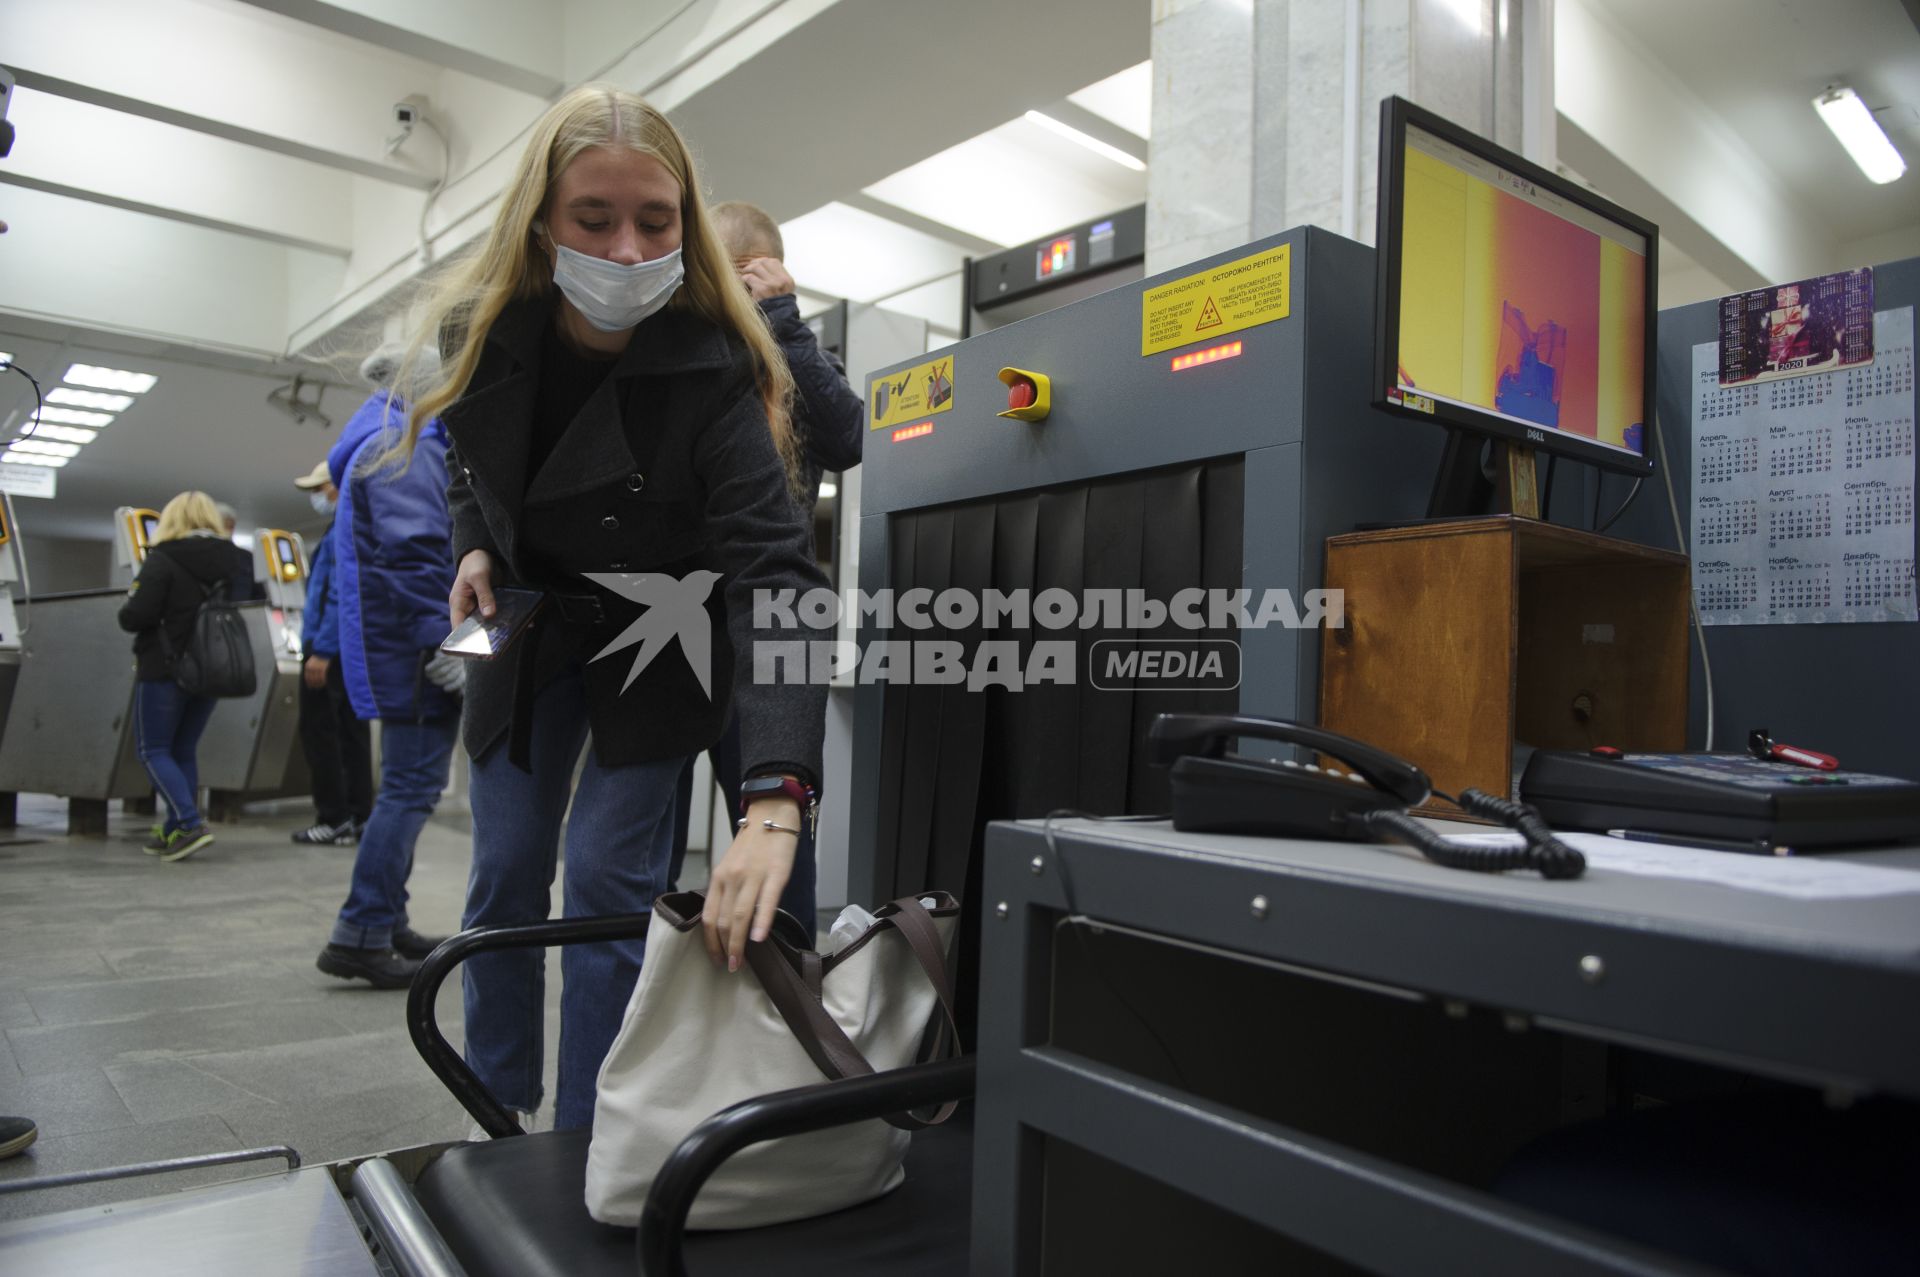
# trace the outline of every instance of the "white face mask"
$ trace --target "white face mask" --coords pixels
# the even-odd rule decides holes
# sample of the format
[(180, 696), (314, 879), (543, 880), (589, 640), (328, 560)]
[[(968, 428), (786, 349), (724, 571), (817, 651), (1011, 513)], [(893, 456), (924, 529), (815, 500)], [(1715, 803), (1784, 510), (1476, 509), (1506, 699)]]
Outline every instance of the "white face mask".
[(555, 245), (554, 280), (564, 295), (594, 328), (609, 333), (632, 328), (664, 306), (681, 283), (684, 275), (680, 249), (650, 261), (624, 265)]
[(329, 498), (324, 491), (317, 490), (310, 493), (310, 501), (313, 508), (319, 514), (328, 515), (334, 512), (337, 504), (335, 500)]

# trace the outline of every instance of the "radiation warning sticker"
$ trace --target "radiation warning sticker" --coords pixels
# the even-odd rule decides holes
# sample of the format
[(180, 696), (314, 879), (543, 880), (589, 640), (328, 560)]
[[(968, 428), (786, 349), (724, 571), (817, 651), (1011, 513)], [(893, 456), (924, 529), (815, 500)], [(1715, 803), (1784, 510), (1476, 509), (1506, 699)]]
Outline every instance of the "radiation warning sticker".
[(868, 399), (870, 430), (877, 430), (950, 409), (953, 405), (953, 358), (950, 356), (872, 379), (870, 383)]
[(1233, 333), (1288, 316), (1290, 305), (1290, 245), (1284, 244), (1259, 254), (1238, 260), (1147, 290), (1142, 296), (1141, 355), (1146, 356), (1198, 340)]

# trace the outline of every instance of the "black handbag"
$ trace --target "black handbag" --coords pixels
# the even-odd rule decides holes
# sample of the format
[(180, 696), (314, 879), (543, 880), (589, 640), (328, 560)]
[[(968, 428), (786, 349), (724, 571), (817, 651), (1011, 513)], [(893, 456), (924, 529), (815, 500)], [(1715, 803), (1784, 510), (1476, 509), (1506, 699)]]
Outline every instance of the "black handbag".
[(185, 647), (174, 652), (163, 622), (161, 629), (163, 644), (168, 647), (174, 681), (187, 695), (226, 698), (251, 696), (258, 687), (251, 636), (237, 606), (227, 598), (227, 583), (223, 579), (204, 589), (204, 596), (194, 616)]

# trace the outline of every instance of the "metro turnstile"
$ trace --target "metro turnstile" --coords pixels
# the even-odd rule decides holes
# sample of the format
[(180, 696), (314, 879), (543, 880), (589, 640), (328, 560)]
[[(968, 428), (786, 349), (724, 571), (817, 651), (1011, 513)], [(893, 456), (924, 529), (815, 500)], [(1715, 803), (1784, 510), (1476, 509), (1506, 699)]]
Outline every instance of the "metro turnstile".
[(12, 586), (24, 574), (24, 560), (14, 518), (10, 496), (0, 496), (0, 739), (4, 736), (5, 726), (19, 675), (22, 637), (13, 599)]
[[(135, 675), (130, 635), (118, 627), (117, 614), (126, 597), (124, 589), (104, 589), (39, 597), (31, 601), (32, 627), (25, 640), (20, 676), (0, 750), (0, 793), (47, 793), (85, 802), (145, 797), (152, 789), (135, 751), (131, 709)], [(222, 700), (209, 723), (198, 754), (201, 785), (256, 796), (305, 792), (307, 773), (291, 727), (262, 733), (261, 723), (293, 723), (289, 709), (299, 677), (296, 665), (289, 676), (276, 661), (272, 616), (266, 603), (249, 603), (240, 607), (253, 639), (258, 684), (252, 697)], [(104, 832), (104, 812), (91, 821), (74, 812), (74, 832)]]

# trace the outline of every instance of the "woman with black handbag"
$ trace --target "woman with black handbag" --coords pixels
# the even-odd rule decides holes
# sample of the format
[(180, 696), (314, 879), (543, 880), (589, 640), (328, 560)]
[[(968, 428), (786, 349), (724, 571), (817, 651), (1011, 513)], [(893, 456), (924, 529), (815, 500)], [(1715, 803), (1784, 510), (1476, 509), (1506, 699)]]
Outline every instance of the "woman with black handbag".
[[(645, 913), (667, 878), (678, 776), (684, 759), (719, 738), (731, 698), (739, 709), (748, 820), (714, 868), (707, 903), (706, 947), (716, 963), (738, 969), (749, 934), (764, 939), (793, 866), (802, 822), (811, 818), (824, 730), (825, 685), (757, 676), (757, 653), (828, 636), (812, 628), (756, 627), (754, 598), (825, 588), (796, 498), (797, 454), (787, 418), (793, 381), (708, 215), (690, 154), (671, 122), (638, 96), (607, 86), (584, 86), (561, 99), (536, 123), (487, 236), (428, 304), (410, 362), (438, 343), (443, 372), (412, 406), (412, 438), (435, 415), (446, 424), (455, 575), (450, 619), (495, 613), (494, 590), (507, 585), (546, 593), (542, 614), (504, 652), (470, 666), (462, 732), (472, 763), (474, 851), (464, 926), (544, 920), (564, 823), (566, 916)], [(466, 965), (466, 1059), (503, 1104), (526, 1113), (541, 1104), (544, 955), (516, 951), (475, 955)], [(555, 1127), (584, 1127), (593, 1119), (596, 1076), (640, 971), (643, 941), (568, 946), (561, 958), (564, 978)]]
[(217, 703), (215, 697), (189, 694), (174, 681), (174, 656), (187, 647), (200, 606), (218, 590), (230, 601), (248, 598), (253, 584), (252, 556), (227, 539), (217, 504), (205, 492), (178, 493), (162, 509), (154, 541), (118, 615), (120, 627), (135, 634), (136, 681), (134, 727), (138, 755), (166, 809), (165, 819), (142, 850), (170, 862), (185, 859), (214, 841), (198, 807), (197, 744)]

